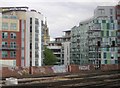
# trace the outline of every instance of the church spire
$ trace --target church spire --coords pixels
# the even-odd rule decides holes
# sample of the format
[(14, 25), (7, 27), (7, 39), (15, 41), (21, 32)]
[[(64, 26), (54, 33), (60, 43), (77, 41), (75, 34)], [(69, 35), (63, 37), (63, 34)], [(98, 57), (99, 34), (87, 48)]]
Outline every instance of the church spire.
[(45, 24), (47, 27), (47, 18), (45, 16)]

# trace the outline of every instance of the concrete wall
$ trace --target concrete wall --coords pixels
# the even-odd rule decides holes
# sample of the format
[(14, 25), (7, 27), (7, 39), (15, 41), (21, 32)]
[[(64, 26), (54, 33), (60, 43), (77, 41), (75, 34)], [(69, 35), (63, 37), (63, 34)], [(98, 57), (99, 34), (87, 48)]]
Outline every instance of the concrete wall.
[[(41, 28), (42, 30), (41, 26), (41, 22), (43, 19), (43, 18), (42, 14), (40, 14), (36, 12), (32, 11), (28, 11), (27, 14), (27, 26), (28, 32), (26, 33), (29, 33), (29, 38), (30, 36), (30, 18), (32, 18), (32, 37), (31, 35), (32, 39), (32, 66), (37, 66), (35, 64), (35, 60), (39, 61), (38, 62), (38, 66), (41, 66), (42, 64), (42, 62), (41, 51), (42, 53), (41, 48), (41, 44), (42, 46), (41, 41), (41, 30), (42, 32)], [(35, 55), (35, 50), (36, 52), (35, 47), (35, 41), (36, 43), (35, 38), (35, 19), (37, 18), (39, 22), (39, 27), (38, 31), (39, 29), (38, 38), (39, 39), (38, 43), (39, 47), (38, 45), (39, 49), (38, 51), (39, 55), (39, 58), (36, 58)], [(28, 37), (29, 41), (28, 41), (30, 45), (30, 40)], [(30, 48), (29, 50), (26, 52), (30, 52)], [(28, 48), (29, 48), (29, 47), (28, 46)], [(30, 58), (30, 57), (29, 56), (29, 58)]]
[(120, 65), (118, 64), (103, 64), (105, 65), (101, 65), (101, 70), (105, 71), (116, 70), (120, 70)]
[(64, 51), (64, 65), (69, 65), (70, 63), (70, 42), (65, 42), (63, 43)]
[[(114, 20), (115, 18), (115, 10), (114, 6), (98, 6), (94, 11), (94, 17), (97, 17), (95, 18), (99, 17), (102, 18), (100, 17), (105, 17), (106, 15), (106, 18), (110, 18), (112, 16)], [(111, 8), (113, 12), (112, 11), (112, 15), (110, 12)], [(102, 12), (100, 11), (103, 10)]]

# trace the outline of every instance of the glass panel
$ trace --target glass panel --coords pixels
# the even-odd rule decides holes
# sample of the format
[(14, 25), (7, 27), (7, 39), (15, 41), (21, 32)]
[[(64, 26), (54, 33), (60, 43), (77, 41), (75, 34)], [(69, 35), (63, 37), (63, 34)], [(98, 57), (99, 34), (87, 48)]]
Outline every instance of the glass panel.
[(10, 57), (13, 58), (17, 57), (16, 56), (16, 52), (15, 51), (11, 51), (10, 53)]
[(10, 29), (15, 30), (17, 29), (17, 24), (15, 23), (11, 23), (10, 28)]
[(2, 29), (4, 30), (8, 30), (8, 23), (2, 23)]
[(2, 58), (7, 58), (8, 54), (8, 52), (6, 51), (2, 51)]

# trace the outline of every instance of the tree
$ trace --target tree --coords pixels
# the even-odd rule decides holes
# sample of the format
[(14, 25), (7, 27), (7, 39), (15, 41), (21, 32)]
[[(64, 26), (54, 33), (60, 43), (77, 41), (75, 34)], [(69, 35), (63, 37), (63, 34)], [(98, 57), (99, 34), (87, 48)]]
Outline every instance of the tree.
[(57, 62), (57, 58), (56, 57), (51, 50), (46, 47), (45, 46), (44, 53), (44, 58), (43, 63), (46, 65), (53, 65)]

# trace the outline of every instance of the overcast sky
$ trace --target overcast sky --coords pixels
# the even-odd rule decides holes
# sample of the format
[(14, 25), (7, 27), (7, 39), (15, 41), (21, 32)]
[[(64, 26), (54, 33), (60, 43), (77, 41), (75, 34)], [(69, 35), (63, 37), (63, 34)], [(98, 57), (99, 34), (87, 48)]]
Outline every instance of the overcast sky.
[(35, 9), (40, 12), (45, 16), (43, 17), (47, 17), (47, 21), (48, 25), (51, 38), (53, 38), (58, 37), (63, 35), (63, 31), (70, 29), (74, 26), (79, 24), (79, 22), (89, 18), (93, 16), (94, 10), (97, 6), (106, 5), (110, 6), (111, 5), (115, 5), (117, 4), (119, 0), (0, 0), (0, 7), (7, 6), (27, 6), (31, 9)]

